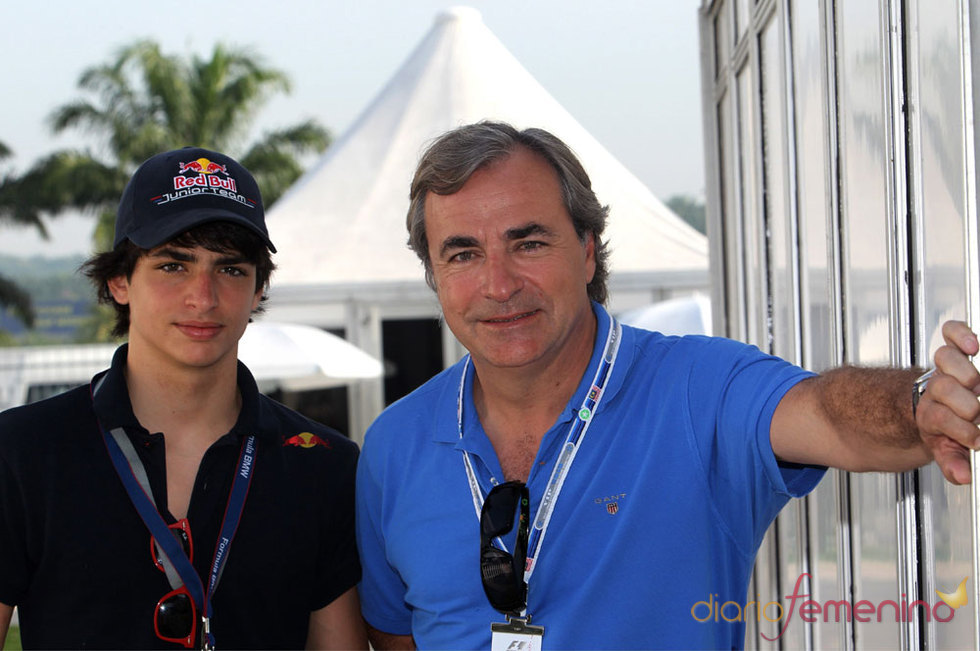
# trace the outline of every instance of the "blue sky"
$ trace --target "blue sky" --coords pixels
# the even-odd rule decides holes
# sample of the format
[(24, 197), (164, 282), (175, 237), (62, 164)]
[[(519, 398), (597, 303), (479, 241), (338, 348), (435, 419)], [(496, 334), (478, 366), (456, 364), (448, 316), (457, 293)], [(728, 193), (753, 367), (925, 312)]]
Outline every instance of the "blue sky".
[[(57, 106), (80, 97), (76, 84), (83, 69), (109, 60), (120, 47), (141, 38), (153, 38), (169, 53), (186, 52), (207, 56), (216, 42), (251, 48), (269, 65), (285, 71), (293, 81), (293, 94), (273, 100), (256, 123), (253, 133), (314, 117), (339, 136), (353, 122), (426, 34), (440, 10), (458, 3), (429, 0), (248, 0), (189, 3), (153, 3), (116, 0), (93, 2), (58, 0), (42, 3), (0, 2), (0, 70), (4, 91), (0, 139), (14, 150), (15, 158), (5, 169), (24, 170), (38, 157), (65, 147), (94, 145), (96, 141), (74, 132), (53, 136), (45, 120)], [(682, 193), (702, 196), (704, 181), (697, 13), (699, 0), (476, 0), (465, 4), (479, 10), (491, 31), (565, 108), (660, 198)], [(46, 243), (28, 231), (0, 229), (0, 253), (56, 255), (87, 252), (92, 225), (91, 217), (69, 216), (50, 221), (52, 240)]]

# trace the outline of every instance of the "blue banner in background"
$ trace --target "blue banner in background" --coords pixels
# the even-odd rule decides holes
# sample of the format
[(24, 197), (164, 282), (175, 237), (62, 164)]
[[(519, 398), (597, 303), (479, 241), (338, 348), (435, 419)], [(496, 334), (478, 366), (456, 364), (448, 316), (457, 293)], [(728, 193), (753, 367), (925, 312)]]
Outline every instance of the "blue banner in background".
[[(91, 317), (93, 302), (85, 300), (72, 301), (68, 300), (58, 301), (35, 301), (34, 306), (36, 317), (34, 327), (29, 332), (58, 341), (70, 342), (74, 341), (77, 333), (82, 324)], [(0, 330), (5, 331), (15, 337), (20, 337), (28, 332), (26, 326), (12, 314), (10, 308), (0, 310)]]

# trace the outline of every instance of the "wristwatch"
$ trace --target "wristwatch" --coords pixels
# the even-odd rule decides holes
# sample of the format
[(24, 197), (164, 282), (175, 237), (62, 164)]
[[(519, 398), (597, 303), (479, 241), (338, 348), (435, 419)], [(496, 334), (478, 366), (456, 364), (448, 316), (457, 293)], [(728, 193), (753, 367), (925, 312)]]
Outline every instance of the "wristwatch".
[(935, 373), (937, 369), (933, 368), (919, 376), (913, 383), (912, 400), (912, 406), (913, 416), (915, 416), (918, 403), (922, 395), (925, 393), (928, 382)]

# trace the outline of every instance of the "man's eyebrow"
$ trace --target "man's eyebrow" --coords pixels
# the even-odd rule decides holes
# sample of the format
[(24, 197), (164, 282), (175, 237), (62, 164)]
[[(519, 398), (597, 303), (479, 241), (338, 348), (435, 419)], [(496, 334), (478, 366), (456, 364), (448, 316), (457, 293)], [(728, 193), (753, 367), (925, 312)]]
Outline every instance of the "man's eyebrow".
[(554, 234), (552, 230), (536, 222), (532, 222), (524, 226), (508, 229), (505, 233), (505, 238), (510, 241), (523, 239), (529, 236), (534, 235), (550, 236)]
[(215, 263), (217, 265), (230, 265), (248, 263), (249, 261), (241, 254), (230, 253), (217, 259)]
[(157, 258), (168, 258), (183, 262), (193, 262), (197, 260), (197, 256), (186, 250), (164, 246), (148, 254), (148, 257)]
[[(173, 259), (182, 262), (197, 262), (199, 257), (189, 250), (173, 247), (165, 246), (150, 253), (148, 257)], [(221, 265), (240, 264), (248, 261), (241, 253), (233, 252), (224, 255), (215, 261), (215, 265)]]
[(474, 237), (459, 235), (455, 236), (450, 236), (444, 240), (440, 248), (440, 257), (444, 257), (450, 250), (464, 248), (474, 247), (478, 245), (478, 241)]

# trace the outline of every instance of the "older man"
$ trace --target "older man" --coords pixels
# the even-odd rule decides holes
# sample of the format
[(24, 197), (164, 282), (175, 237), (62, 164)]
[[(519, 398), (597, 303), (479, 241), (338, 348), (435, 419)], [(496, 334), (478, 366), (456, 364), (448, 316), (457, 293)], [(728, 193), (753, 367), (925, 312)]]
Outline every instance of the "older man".
[(413, 181), (408, 221), (410, 244), (422, 260), (448, 325), (470, 354), (383, 413), (368, 431), (358, 473), (358, 540), (365, 568), (361, 589), (363, 612), (376, 648), (570, 648), (739, 647), (744, 643), (744, 622), (695, 620), (689, 608), (709, 592), (718, 601), (744, 602), (752, 564), (765, 530), (789, 498), (810, 492), (829, 465), (850, 470), (904, 471), (937, 460), (950, 481), (969, 481), (968, 449), (977, 443), (976, 374), (962, 352), (976, 352), (977, 341), (961, 323), (948, 325), (949, 345), (937, 356), (944, 373), (932, 381), (919, 404), (917, 427), (911, 398), (918, 370), (842, 368), (817, 376), (747, 345), (722, 338), (672, 337), (620, 326), (605, 309), (607, 253), (602, 237), (606, 216), (582, 167), (564, 143), (543, 130), (518, 131), (506, 124), (480, 122), (441, 136), (424, 154)]

